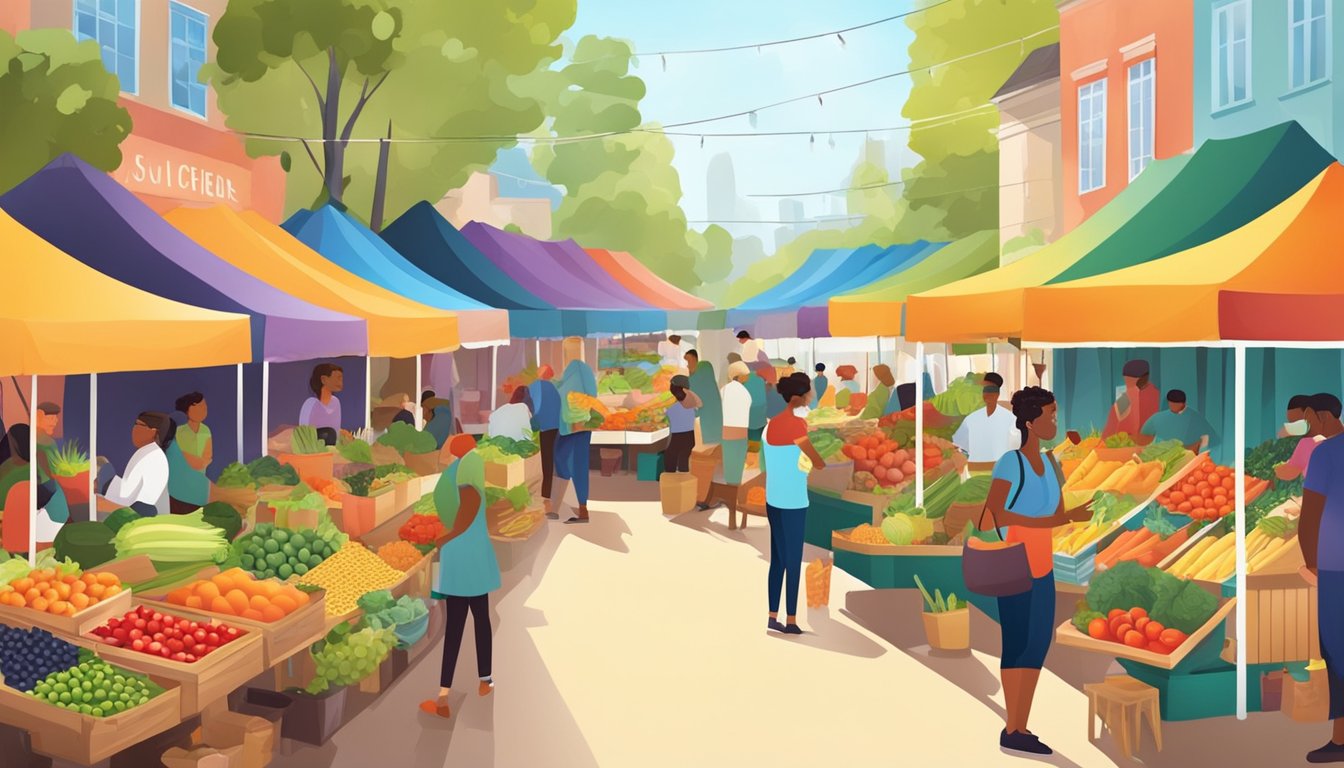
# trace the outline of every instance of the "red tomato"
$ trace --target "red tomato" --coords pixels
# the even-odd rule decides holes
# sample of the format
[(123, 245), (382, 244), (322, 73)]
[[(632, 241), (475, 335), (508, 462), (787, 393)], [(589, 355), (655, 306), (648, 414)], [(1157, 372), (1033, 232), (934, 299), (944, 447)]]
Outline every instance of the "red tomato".
[(128, 639), (134, 640), (141, 639), (145, 634), (140, 628), (136, 628), (131, 630), (127, 633)]
[(135, 620), (134, 625), (135, 628), (143, 631), (147, 629), (148, 623), (145, 619), (142, 618)]
[(206, 641), (208, 634), (203, 628), (198, 627), (193, 630), (192, 636), (198, 644)]
[(1127, 622), (1112, 626), (1112, 634), (1117, 642), (1124, 642), (1124, 640), (1130, 633), (1135, 631), (1132, 625)]
[(216, 632), (212, 631), (208, 633), (206, 641), (210, 646), (215, 647), (221, 645), (221, 640), (219, 634)]
[(1138, 648), (1142, 648), (1146, 647), (1148, 642), (1144, 634), (1136, 630), (1131, 630), (1125, 636), (1124, 641), (1127, 646)]
[(194, 655), (190, 654), (186, 654), (185, 659), (186, 663), (191, 663), (196, 661), (198, 657)]
[(172, 654), (170, 658), (175, 661), (181, 662), (185, 662), (186, 658), (186, 654), (182, 652), (177, 652)]
[(155, 640), (149, 643), (145, 648), (151, 653), (160, 653), (164, 646), (160, 641)]
[(110, 645), (118, 647), (122, 645), (122, 641), (115, 637), (105, 637), (104, 642)]
[(203, 644), (197, 644), (189, 650), (194, 656), (205, 656), (210, 650)]
[(1152, 620), (1146, 616), (1139, 616), (1134, 621), (1134, 627), (1137, 631), (1144, 632), (1146, 627)]
[(1107, 616), (1107, 621), (1115, 619), (1118, 616), (1126, 615), (1126, 611), (1122, 609), (1117, 608), (1111, 610)]
[(1158, 641), (1149, 640), (1147, 644), (1147, 648), (1149, 651), (1165, 655), (1171, 653), (1173, 649)]
[(146, 645), (143, 640), (139, 639), (134, 639), (131, 644), (132, 649), (136, 651), (146, 651)]
[(1173, 649), (1178, 647), (1185, 642), (1187, 636), (1179, 630), (1170, 628), (1164, 630), (1160, 635), (1160, 642)]
[(118, 627), (111, 630), (111, 636), (121, 641), (128, 640), (129, 634), (124, 628)]
[(1136, 606), (1130, 609), (1129, 614), (1132, 618), (1136, 620), (1139, 618), (1148, 616), (1147, 612), (1144, 608)]
[(1095, 618), (1088, 624), (1088, 632), (1089, 636), (1095, 639), (1104, 640), (1109, 638), (1109, 629), (1105, 619), (1101, 618)]
[(1147, 638), (1151, 641), (1159, 640), (1161, 635), (1165, 628), (1160, 622), (1153, 621), (1149, 621), (1143, 629)]

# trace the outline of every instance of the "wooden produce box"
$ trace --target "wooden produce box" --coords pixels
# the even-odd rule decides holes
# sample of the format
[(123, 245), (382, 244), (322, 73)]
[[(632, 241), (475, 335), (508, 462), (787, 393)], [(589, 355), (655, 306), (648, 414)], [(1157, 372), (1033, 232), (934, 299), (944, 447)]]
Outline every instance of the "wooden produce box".
[(526, 482), (525, 461), (519, 460), (507, 463), (487, 462), (484, 465), (486, 484), (507, 489), (513, 488)]
[(1093, 449), (1097, 456), (1099, 461), (1117, 461), (1126, 462), (1135, 457), (1144, 449), (1140, 446), (1131, 446), (1116, 448), (1108, 448), (1103, 446), (1099, 446)]
[[(263, 648), (263, 666), (269, 669), (296, 654), (302, 652), (325, 635), (325, 590), (310, 593), (310, 602), (276, 622), (265, 622), (213, 613), (202, 609), (193, 609), (172, 604), (159, 599), (137, 598), (136, 602), (161, 612), (201, 621), (222, 622), (261, 636)], [(209, 654), (205, 660), (212, 658), (214, 654)]]
[(112, 597), (88, 607), (72, 616), (59, 616), (29, 608), (19, 608), (14, 606), (0, 605), (0, 622), (18, 626), (33, 626), (40, 627), (59, 635), (76, 636), (84, 635), (113, 618), (122, 616), (132, 609), (132, 591), (124, 585), (122, 590)]
[(74, 712), (34, 698), (5, 685), (0, 685), (0, 722), (29, 731), (32, 750), (51, 757), (83, 765), (92, 765), (178, 725), (182, 721), (179, 684), (170, 679), (151, 675), (151, 680), (165, 690), (145, 703), (115, 715), (99, 718)]
[(342, 493), (340, 515), (333, 515), (333, 519), (343, 531), (351, 536), (358, 537), (377, 527), (400, 511), (397, 506), (397, 495), (393, 486), (388, 486), (366, 497)]
[(887, 544), (873, 544), (854, 542), (847, 537), (851, 529), (833, 531), (832, 536), (832, 549), (873, 556), (961, 556), (963, 547), (959, 545), (938, 545), (926, 544), (899, 546)]
[(432, 573), (432, 566), (435, 559), (434, 552), (423, 556), (416, 565), (406, 572), (402, 579), (388, 589), (396, 599), (405, 596), (421, 598), (427, 601), (431, 599)]
[(1246, 614), (1246, 655), (1248, 664), (1265, 664), (1301, 661), (1320, 658), (1317, 588), (1309, 585), (1295, 573), (1286, 575), (1251, 575), (1247, 577), (1247, 593), (1243, 603)]
[(1169, 654), (1162, 654), (1106, 640), (1095, 639), (1079, 631), (1073, 624), (1071, 619), (1066, 621), (1055, 630), (1055, 640), (1058, 644), (1139, 662), (1150, 666), (1168, 670), (1173, 669), (1217, 628), (1226, 621), (1236, 602), (1236, 598), (1229, 598), (1224, 601), (1214, 615), (1201, 627), (1189, 636), (1184, 643)]
[[(138, 672), (175, 681), (180, 689), (180, 719), (186, 719), (199, 713), (210, 704), (225, 699), (230, 693), (265, 671), (262, 634), (250, 630), (232, 642), (191, 663), (178, 662), (136, 651), (97, 643), (97, 654), (111, 663)], [(185, 612), (174, 611), (174, 615), (186, 616)], [(84, 638), (96, 642), (95, 638)]]

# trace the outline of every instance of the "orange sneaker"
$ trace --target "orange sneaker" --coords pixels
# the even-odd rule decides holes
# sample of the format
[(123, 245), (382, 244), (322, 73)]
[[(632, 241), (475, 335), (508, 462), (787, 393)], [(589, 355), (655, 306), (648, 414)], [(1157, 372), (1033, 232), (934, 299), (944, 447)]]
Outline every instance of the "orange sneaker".
[(451, 709), (446, 703), (440, 704), (433, 700), (426, 700), (419, 705), (419, 709), (423, 712), (446, 719), (451, 718)]
[(484, 697), (490, 695), (494, 689), (494, 685), (493, 681), (481, 681), (478, 688), (479, 696)]

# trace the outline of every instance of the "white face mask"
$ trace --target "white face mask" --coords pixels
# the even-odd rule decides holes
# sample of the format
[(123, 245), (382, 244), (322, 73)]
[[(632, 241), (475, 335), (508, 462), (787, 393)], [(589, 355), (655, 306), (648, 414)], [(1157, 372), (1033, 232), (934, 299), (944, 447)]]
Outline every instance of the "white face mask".
[(1309, 430), (1309, 424), (1304, 418), (1284, 423), (1284, 429), (1287, 434), (1291, 436), (1305, 436)]
[(810, 408), (806, 406), (801, 406), (793, 409), (793, 414), (801, 418), (805, 418), (810, 412)]

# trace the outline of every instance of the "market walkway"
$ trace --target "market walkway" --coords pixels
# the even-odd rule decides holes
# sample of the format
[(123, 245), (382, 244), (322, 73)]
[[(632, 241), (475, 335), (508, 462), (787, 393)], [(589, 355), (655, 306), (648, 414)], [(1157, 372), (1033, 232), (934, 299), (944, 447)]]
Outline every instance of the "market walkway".
[[(911, 592), (873, 591), (840, 571), (833, 572), (831, 609), (808, 611), (801, 621), (812, 633), (796, 640), (766, 635), (763, 624), (767, 529), (758, 517), (745, 534), (727, 531), (725, 516), (695, 513), (672, 523), (663, 518), (655, 501), (594, 502), (592, 525), (583, 529), (554, 525), (525, 544), (505, 576), (505, 591), (498, 602), (495, 647), (496, 694), (484, 700), (476, 697), (470, 632), (460, 661), (453, 722), (443, 722), (417, 712), (416, 704), (436, 691), (441, 643), (322, 749), (304, 749), (274, 761), (275, 768), (363, 768), (367, 766), (574, 767), (897, 765), (916, 766), (1023, 765), (996, 747), (1001, 718), (994, 625), (977, 615), (975, 655), (961, 658), (931, 658), (923, 642), (917, 597)], [(1147, 740), (1140, 754), (1150, 766), (1297, 764), (1306, 750), (1326, 740), (1324, 727), (1297, 725), (1276, 712), (1239, 723), (1232, 719), (1164, 724), (1165, 752), (1157, 754)], [(1081, 684), (1106, 674), (1106, 660), (1057, 648), (1048, 671), (1037, 694), (1032, 727), (1059, 751), (1049, 765), (1086, 767), (1124, 765), (1108, 739), (1089, 745)], [(650, 484), (593, 479), (609, 496), (649, 494)]]

